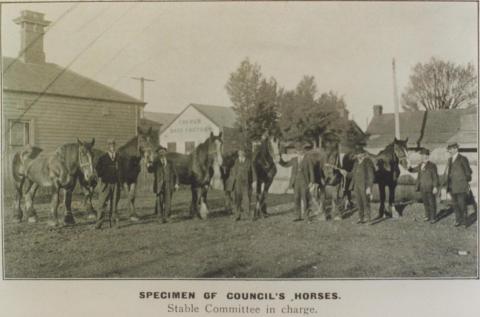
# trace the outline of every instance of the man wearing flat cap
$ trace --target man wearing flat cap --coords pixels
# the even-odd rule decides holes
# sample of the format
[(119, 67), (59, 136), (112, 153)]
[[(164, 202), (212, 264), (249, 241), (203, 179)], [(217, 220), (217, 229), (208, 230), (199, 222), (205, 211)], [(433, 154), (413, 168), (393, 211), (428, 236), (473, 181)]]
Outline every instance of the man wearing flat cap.
[(241, 218), (249, 217), (250, 219), (255, 220), (255, 215), (252, 215), (250, 206), (252, 193), (252, 189), (255, 185), (257, 180), (256, 172), (253, 166), (251, 159), (247, 157), (247, 146), (245, 145), (238, 150), (238, 156), (233, 166), (226, 184), (226, 190), (234, 193), (234, 217), (236, 221), (241, 220)]
[(424, 221), (429, 221), (433, 224), (436, 220), (436, 196), (438, 192), (439, 180), (437, 169), (437, 167), (434, 163), (429, 160), (430, 150), (423, 148), (419, 151), (422, 159), (422, 163), (414, 167), (410, 167), (408, 170), (412, 173), (418, 173), (416, 184), (416, 190), (420, 192), (422, 199), (424, 207), (425, 213)]
[(449, 193), (452, 199), (452, 203), (455, 214), (455, 226), (457, 227), (462, 225), (467, 226), (467, 203), (470, 191), (469, 183), (472, 177), (472, 171), (470, 167), (468, 159), (464, 156), (458, 153), (459, 146), (456, 142), (448, 143), (447, 150), (450, 155), (444, 175), (445, 183), (447, 189), (447, 193)]
[(302, 144), (298, 143), (296, 146), (296, 156), (285, 162), (280, 155), (280, 165), (284, 167), (291, 167), (291, 172), (290, 185), (294, 190), (294, 199), (297, 212), (297, 216), (294, 221), (301, 221), (307, 216), (306, 214), (310, 204), (309, 189), (314, 184), (314, 170), (312, 160), (306, 157), (305, 156), (305, 152), (311, 148), (311, 144)]
[(99, 196), (99, 208), (100, 212), (97, 218), (95, 228), (100, 229), (105, 219), (105, 212), (108, 203), (110, 205), (109, 212), (109, 219), (113, 218), (115, 225), (118, 225), (119, 219), (117, 211), (117, 208), (120, 197), (121, 186), (120, 163), (121, 158), (119, 154), (116, 150), (116, 144), (114, 139), (107, 139), (107, 152), (99, 157), (96, 169), (98, 176), (102, 180)]
[(155, 212), (159, 217), (163, 223), (166, 223), (171, 214), (171, 204), (173, 192), (178, 189), (178, 176), (174, 164), (168, 160), (166, 156), (167, 152), (166, 148), (160, 146), (157, 150), (158, 158), (154, 160), (152, 164), (147, 166), (147, 171), (154, 174), (153, 190), (156, 196), (155, 205)]

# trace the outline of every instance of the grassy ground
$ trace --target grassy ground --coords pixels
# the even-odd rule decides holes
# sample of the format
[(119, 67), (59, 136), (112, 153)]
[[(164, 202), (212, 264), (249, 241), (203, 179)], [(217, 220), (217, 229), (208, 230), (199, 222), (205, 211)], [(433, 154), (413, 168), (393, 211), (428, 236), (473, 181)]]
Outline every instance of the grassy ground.
[[(424, 277), (476, 277), (477, 244), (477, 222), (467, 228), (453, 228), (453, 215), (443, 214), (444, 218), (435, 225), (422, 222), (423, 207), (417, 204), (406, 207), (403, 218), (396, 220), (389, 219), (374, 225), (357, 225), (357, 214), (341, 221), (292, 222), (294, 217), (291, 194), (271, 195), (269, 201), (271, 217), (254, 222), (246, 221), (236, 222), (222, 210), (223, 202), (222, 193), (213, 190), (209, 195), (210, 206), (213, 212), (207, 221), (186, 219), (189, 195), (187, 190), (175, 194), (173, 212), (175, 217), (170, 223), (162, 224), (153, 217), (153, 198), (150, 194), (137, 199), (138, 210), (142, 219), (138, 224), (128, 221), (126, 209), (121, 210), (123, 218), (119, 229), (92, 230), (92, 222), (80, 211), (75, 211), (77, 226), (49, 229), (46, 225), (49, 205), (40, 203), (37, 207), (41, 221), (36, 224), (15, 224), (11, 222), (11, 210), (7, 208), (4, 213), (4, 247), (5, 277), (10, 278), (290, 278), (318, 278), (399, 277), (413, 278)], [(459, 255), (458, 250), (467, 251), (468, 255)]]

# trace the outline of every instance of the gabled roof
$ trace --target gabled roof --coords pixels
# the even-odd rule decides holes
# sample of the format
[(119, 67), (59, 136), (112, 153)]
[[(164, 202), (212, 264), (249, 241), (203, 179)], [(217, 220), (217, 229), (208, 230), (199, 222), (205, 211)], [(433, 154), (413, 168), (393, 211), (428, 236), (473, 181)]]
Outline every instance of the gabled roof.
[(161, 130), (164, 131), (172, 125), (188, 108), (193, 107), (202, 114), (219, 127), (224, 128), (224, 127), (231, 128), (235, 127), (236, 117), (234, 110), (230, 107), (219, 106), (211, 105), (195, 104), (191, 103), (186, 107), (167, 125)]
[(24, 63), (23, 61), (8, 57), (3, 57), (3, 89), (6, 91), (11, 91), (33, 93), (43, 93), (47, 94), (107, 101), (112, 101), (140, 105), (146, 104), (140, 100), (91, 79), (83, 76), (73, 71), (52, 63)]
[(221, 127), (227, 127), (231, 128), (235, 126), (237, 115), (231, 107), (217, 106), (213, 105), (193, 104), (189, 104), (203, 114), (218, 126)]
[[(417, 147), (417, 143), (420, 139), (421, 146), (427, 146), (434, 147), (444, 145), (456, 134), (461, 130), (463, 125), (462, 116), (475, 116), (476, 112), (476, 108), (470, 108), (468, 109), (453, 109), (428, 111), (402, 112), (399, 114), (401, 139), (408, 138), (408, 147)], [(394, 131), (395, 129), (394, 114), (381, 114), (383, 115), (374, 116), (366, 131), (369, 136), (368, 147), (373, 148), (378, 148), (383, 147), (392, 142), (395, 135)], [(475, 130), (477, 126), (476, 121), (473, 125)]]
[(177, 116), (177, 114), (171, 113), (151, 112), (144, 111), (144, 114), (145, 118), (153, 121), (157, 122), (162, 125), (161, 131), (171, 123)]

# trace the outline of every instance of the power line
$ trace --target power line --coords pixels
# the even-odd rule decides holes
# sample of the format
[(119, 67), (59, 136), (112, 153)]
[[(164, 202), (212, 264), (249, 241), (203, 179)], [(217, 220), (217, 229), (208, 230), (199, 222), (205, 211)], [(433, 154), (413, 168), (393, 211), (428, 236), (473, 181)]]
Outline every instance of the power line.
[(67, 15), (75, 9), (80, 3), (76, 3), (69, 8), (63, 13), (53, 22), (50, 25), (45, 32), (40, 34), (33, 40), (21, 51), (20, 51), (18, 56), (5, 68), (4, 73), (4, 74), (8, 72), (8, 71), (25, 53), (38, 41), (43, 38), (45, 34), (46, 34), (60, 21)]
[[(64, 68), (62, 70), (47, 86), (22, 113), (15, 121), (21, 120), (26, 113), (37, 103), (40, 98), (44, 96), (50, 87), (81, 57), (82, 53), (83, 54), (91, 47), (107, 32), (122, 18), (128, 13), (129, 13), (131, 8), (137, 4), (136, 2), (135, 4), (131, 6), (118, 18), (102, 32), (87, 45), (84, 49), (80, 51), (68, 65)], [(11, 129), (10, 127), (9, 133)]]

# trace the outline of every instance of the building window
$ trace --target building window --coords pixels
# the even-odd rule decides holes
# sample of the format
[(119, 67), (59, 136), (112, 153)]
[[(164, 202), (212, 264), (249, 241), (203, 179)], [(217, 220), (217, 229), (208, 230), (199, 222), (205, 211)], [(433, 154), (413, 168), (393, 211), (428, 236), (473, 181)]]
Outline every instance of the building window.
[(185, 154), (189, 154), (193, 152), (195, 148), (195, 142), (193, 141), (186, 141), (185, 144)]
[(170, 152), (176, 152), (176, 143), (174, 142), (168, 142), (167, 145), (167, 151)]
[(24, 146), (30, 143), (30, 122), (25, 121), (9, 120), (9, 146)]

